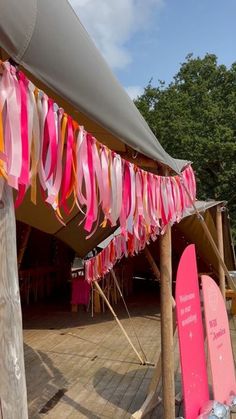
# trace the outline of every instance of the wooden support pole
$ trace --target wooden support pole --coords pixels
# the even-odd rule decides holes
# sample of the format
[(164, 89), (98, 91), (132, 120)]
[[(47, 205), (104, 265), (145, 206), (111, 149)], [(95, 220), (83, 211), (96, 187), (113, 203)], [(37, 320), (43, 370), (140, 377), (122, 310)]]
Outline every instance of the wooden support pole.
[(93, 284), (92, 282), (91, 289), (91, 316), (93, 319), (94, 315), (94, 293)]
[(183, 182), (183, 186), (190, 200), (195, 211), (195, 214), (199, 220), (204, 231), (209, 241), (216, 256), (217, 257), (220, 264), (223, 269), (228, 282), (229, 287), (235, 291), (235, 286), (233, 281), (232, 280), (228, 270), (222, 258), (215, 242), (211, 234), (203, 217), (199, 212), (189, 192), (184, 183)]
[[(224, 246), (223, 237), (222, 218), (222, 206), (218, 204), (216, 211), (216, 225), (217, 231), (218, 249), (220, 254), (223, 261), (224, 261)], [(220, 288), (224, 299), (225, 299), (225, 276), (223, 267), (222, 267), (220, 261), (218, 265), (219, 279)]]
[[(160, 272), (152, 255), (147, 246), (146, 246), (144, 250), (144, 253), (152, 269), (154, 274), (156, 277), (157, 281), (160, 281), (160, 276), (161, 276)], [(173, 296), (172, 297), (172, 308), (175, 308), (176, 305)]]
[(113, 315), (120, 328), (125, 336), (130, 345), (137, 356), (142, 365), (145, 365), (145, 361), (142, 358), (139, 353), (134, 346), (132, 342), (124, 328), (117, 316), (113, 308), (108, 300), (105, 295), (97, 281), (94, 281), (94, 283), (98, 291), (106, 303), (108, 307)]
[(22, 240), (19, 246), (17, 258), (18, 260), (18, 269), (20, 269), (21, 265), (27, 245), (30, 236), (31, 230), (31, 226), (27, 225), (26, 225), (24, 230), (23, 233)]
[[(160, 353), (158, 360), (157, 360), (153, 375), (149, 386), (146, 399), (142, 405), (137, 411), (133, 413), (131, 417), (134, 419), (142, 419), (159, 404), (162, 400), (159, 395), (161, 391), (161, 386), (162, 354)], [(174, 334), (173, 338), (174, 344), (174, 352), (178, 345), (178, 340), (176, 324), (175, 315), (173, 315), (173, 328)], [(179, 360), (175, 365), (175, 374), (177, 374), (179, 370)], [(176, 402), (176, 395), (175, 400)]]
[(172, 282), (171, 249), (171, 227), (167, 226), (165, 234), (160, 237), (160, 262), (161, 284), (161, 333), (162, 377), (162, 391), (164, 419), (175, 419), (175, 394), (174, 371), (174, 353), (173, 330), (172, 298)]
[(152, 255), (147, 246), (144, 249), (144, 253), (152, 269), (155, 276), (158, 281), (160, 280), (160, 272), (158, 268)]
[(213, 238), (207, 226), (203, 217), (200, 218), (201, 224), (201, 225), (209, 241), (216, 256), (217, 257), (220, 264), (223, 269), (228, 281), (229, 286), (233, 289), (235, 289), (234, 283), (233, 282), (231, 278), (227, 268), (221, 256)]
[[(25, 375), (23, 345), (22, 328), (22, 320), (19, 289), (17, 263), (16, 240), (16, 232), (15, 217), (12, 193), (11, 188), (5, 183), (0, 203), (0, 301), (0, 398), (1, 412), (3, 419), (28, 419), (28, 413)], [(4, 180), (0, 179), (0, 185)]]

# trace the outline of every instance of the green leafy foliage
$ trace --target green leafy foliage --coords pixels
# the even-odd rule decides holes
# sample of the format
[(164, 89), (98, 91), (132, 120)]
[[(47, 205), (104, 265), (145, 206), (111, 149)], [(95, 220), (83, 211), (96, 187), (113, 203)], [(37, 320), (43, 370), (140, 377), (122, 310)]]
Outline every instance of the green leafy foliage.
[(160, 142), (171, 156), (192, 161), (197, 178), (198, 194), (199, 199), (206, 199), (227, 200), (230, 213), (234, 236), (236, 239), (236, 62), (229, 68), (223, 65), (218, 65), (216, 55), (208, 54), (203, 58), (194, 58), (191, 54), (186, 57), (186, 61), (182, 64), (179, 71), (167, 87), (164, 81), (159, 82), (157, 87), (153, 86), (150, 80), (142, 96), (138, 97), (135, 103)]

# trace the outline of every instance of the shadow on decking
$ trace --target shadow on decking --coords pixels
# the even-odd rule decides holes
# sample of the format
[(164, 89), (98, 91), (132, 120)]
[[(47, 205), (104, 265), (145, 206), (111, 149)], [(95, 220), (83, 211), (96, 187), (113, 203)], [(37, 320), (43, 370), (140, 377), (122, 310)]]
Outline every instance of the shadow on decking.
[[(141, 366), (129, 347), (109, 312), (92, 317), (81, 309), (78, 313), (70, 313), (67, 304), (43, 304), (39, 302), (32, 307), (24, 307), (23, 311), (25, 340), (25, 359), (30, 419), (55, 418), (58, 412), (63, 415), (65, 409), (65, 417), (72, 415), (94, 419), (98, 419), (104, 416), (115, 417), (117, 409), (122, 414), (134, 412), (141, 406), (145, 398), (150, 380), (152, 371), (151, 367)], [(159, 306), (152, 295), (149, 302), (143, 296), (140, 304), (130, 298), (129, 307), (140, 339), (146, 345), (144, 349), (148, 352), (151, 361), (159, 344), (159, 340), (150, 341), (150, 336), (158, 336), (160, 319)], [(130, 323), (122, 306), (117, 306), (116, 310), (119, 318), (124, 319), (124, 325), (127, 329), (132, 340), (135, 338)]]
[[(66, 393), (68, 389), (66, 380), (59, 370), (54, 365), (51, 359), (42, 351), (35, 351), (28, 345), (24, 344), (24, 349), (25, 357), (27, 357), (27, 361), (25, 364), (27, 388), (28, 397), (29, 415), (30, 419), (41, 419), (43, 414), (47, 413), (54, 408), (59, 401), (63, 398), (63, 402), (71, 406), (77, 411), (90, 419), (99, 419), (99, 417), (69, 397)], [(35, 399), (35, 391), (38, 386), (38, 398)], [(57, 384), (61, 382), (63, 384), (63, 388), (59, 388)], [(44, 385), (43, 390), (39, 383), (43, 381)]]
[(122, 409), (128, 413), (132, 414), (141, 406), (145, 399), (147, 393), (147, 389), (151, 379), (142, 379), (150, 368), (151, 367), (144, 366), (141, 368), (120, 374), (117, 372), (108, 368), (102, 368), (97, 371), (94, 377), (93, 382), (94, 388), (99, 395), (101, 397), (118, 408)]

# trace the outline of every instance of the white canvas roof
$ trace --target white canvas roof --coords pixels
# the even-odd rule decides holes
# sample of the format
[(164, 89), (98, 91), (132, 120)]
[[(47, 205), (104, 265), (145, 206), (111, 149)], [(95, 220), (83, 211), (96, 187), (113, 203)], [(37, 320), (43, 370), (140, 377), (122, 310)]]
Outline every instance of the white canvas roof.
[(75, 108), (106, 129), (123, 143), (152, 159), (168, 166), (178, 174), (187, 162), (174, 159), (168, 155), (158, 141), (128, 95), (119, 83), (92, 41), (68, 2), (64, 0), (0, 0), (0, 45), (16, 62), (20, 64), (35, 77), (71, 104)]

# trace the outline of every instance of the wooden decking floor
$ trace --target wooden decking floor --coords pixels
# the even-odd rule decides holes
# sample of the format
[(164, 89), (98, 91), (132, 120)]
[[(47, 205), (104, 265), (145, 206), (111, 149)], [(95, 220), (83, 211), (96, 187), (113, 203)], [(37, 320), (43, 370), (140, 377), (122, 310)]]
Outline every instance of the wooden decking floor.
[[(70, 419), (89, 418), (93, 419), (104, 418), (129, 418), (144, 402), (149, 384), (154, 370), (154, 366), (141, 366), (137, 358), (110, 314), (95, 315), (93, 319), (86, 312), (71, 313), (63, 305), (41, 305), (24, 311), (24, 328), (25, 362), (27, 382), (29, 413), (29, 419)], [(133, 321), (143, 348), (147, 356), (148, 361), (155, 364), (160, 351), (160, 321), (159, 308), (157, 300), (150, 299), (131, 300), (129, 305)], [(133, 330), (124, 310), (120, 308), (118, 312), (124, 326), (137, 347)], [(162, 407), (158, 406), (147, 418), (162, 418)], [(235, 322), (231, 324), (234, 347), (236, 342)], [(180, 377), (179, 372), (176, 377), (176, 392), (180, 386)], [(176, 415), (182, 413), (177, 406)]]

